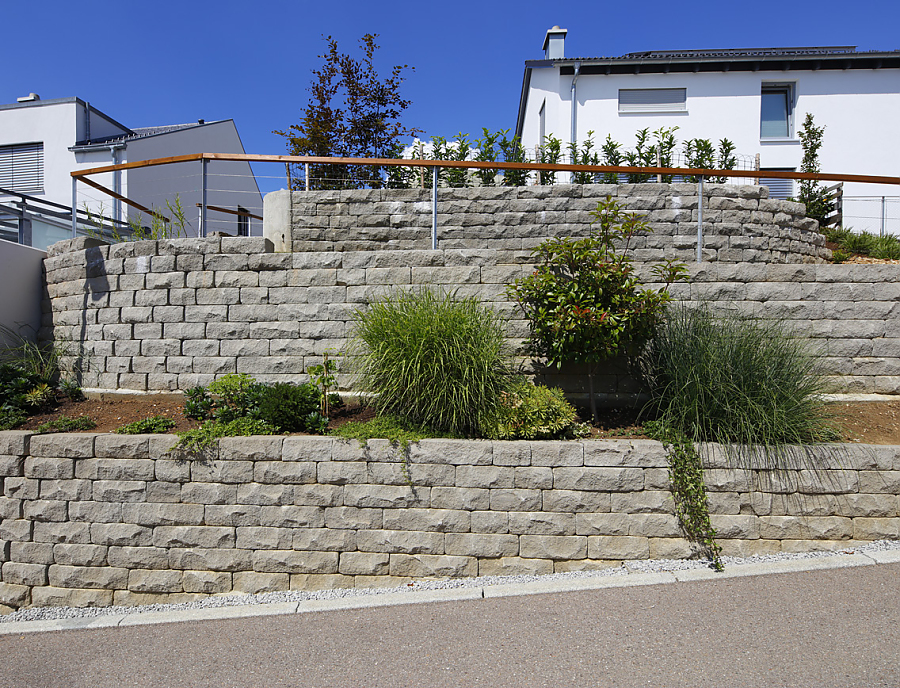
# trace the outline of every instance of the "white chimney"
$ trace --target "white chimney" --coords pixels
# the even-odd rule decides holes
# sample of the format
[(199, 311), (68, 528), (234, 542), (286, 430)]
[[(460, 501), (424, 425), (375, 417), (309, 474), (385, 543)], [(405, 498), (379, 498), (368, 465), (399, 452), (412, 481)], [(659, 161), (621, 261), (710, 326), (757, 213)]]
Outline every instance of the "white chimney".
[(26, 96), (17, 98), (17, 102), (21, 103), (25, 102), (40, 101), (40, 96), (33, 92)]
[(564, 47), (567, 30), (561, 28), (557, 25), (547, 31), (543, 45), (543, 49), (545, 53), (545, 59), (564, 59), (565, 55)]

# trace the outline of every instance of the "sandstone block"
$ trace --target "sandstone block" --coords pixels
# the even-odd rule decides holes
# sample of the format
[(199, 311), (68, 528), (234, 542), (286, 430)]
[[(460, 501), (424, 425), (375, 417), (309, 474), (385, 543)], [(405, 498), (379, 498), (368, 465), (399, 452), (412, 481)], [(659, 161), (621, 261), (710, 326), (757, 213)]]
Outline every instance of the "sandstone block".
[[(7, 457), (23, 457), (30, 453), (30, 443), (33, 433), (29, 431), (13, 430), (0, 432), (0, 455)], [(12, 473), (8, 473), (7, 475), (12, 475)]]
[(232, 574), (227, 572), (201, 571), (190, 571), (186, 570), (183, 574), (182, 579), (182, 584), (185, 592), (191, 592), (209, 594), (216, 594), (230, 592), (232, 589)]
[(241, 549), (291, 549), (293, 536), (290, 528), (258, 527), (242, 527), (238, 526), (236, 530), (236, 548)]
[(878, 493), (880, 494), (849, 494), (840, 496), (836, 501), (837, 506), (833, 512), (823, 515), (837, 515), (851, 517), (893, 517), (900, 516), (900, 503), (893, 494)]
[[(35, 522), (30, 538), (37, 542), (62, 543), (91, 543), (89, 526), (85, 523), (57, 522)], [(14, 533), (4, 533), (5, 528), (0, 530), (0, 537), (14, 541), (15, 537), (8, 537)], [(16, 520), (4, 523), (4, 526), (16, 524)], [(21, 535), (26, 535), (23, 527)]]
[(693, 553), (693, 549), (690, 542), (683, 538), (650, 538), (650, 558), (655, 559), (681, 559), (690, 557)]
[(175, 570), (155, 570), (135, 569), (129, 571), (128, 576), (127, 589), (133, 592), (144, 593), (163, 593), (182, 592), (182, 572)]
[(106, 502), (84, 501), (82, 502), (71, 502), (69, 505), (69, 519), (74, 522), (101, 523), (118, 523), (122, 521), (122, 503)]
[(559, 489), (599, 491), (604, 492), (638, 491), (643, 489), (643, 471), (638, 468), (624, 468), (562, 467), (553, 469), (554, 477), (554, 488)]
[(492, 450), (492, 463), (496, 466), (527, 466), (531, 465), (531, 449), (532, 443), (527, 441), (504, 441), (494, 440)]
[(261, 573), (250, 571), (232, 573), (232, 589), (236, 592), (240, 592), (250, 594), (257, 594), (280, 591), (284, 591), (290, 589), (290, 578), (289, 574), (283, 573)]
[(542, 507), (543, 511), (581, 513), (606, 512), (610, 511), (610, 494), (599, 492), (576, 490), (564, 490), (555, 489), (551, 490), (544, 490), (542, 494)]
[(413, 554), (444, 554), (444, 533), (417, 531), (375, 530), (359, 530), (357, 534), (357, 547), (360, 551), (375, 552)]
[(322, 507), (343, 506), (343, 487), (335, 485), (326, 485), (314, 484), (312, 485), (296, 485), (293, 489), (293, 500), (295, 505), (302, 506), (318, 506)]
[(369, 552), (343, 552), (340, 554), (339, 569), (339, 573), (347, 575), (386, 575), (389, 573), (390, 555), (385, 553)]
[(546, 559), (581, 559), (587, 556), (587, 537), (581, 536), (523, 535), (520, 538), (520, 554), (523, 558)]
[(95, 501), (124, 502), (141, 502), (146, 500), (146, 483), (141, 481), (96, 480), (93, 484), (93, 497)]
[(859, 474), (859, 493), (876, 494), (880, 493), (895, 494), (900, 494), (900, 471), (861, 471)]
[[(32, 458), (54, 457), (71, 458), (92, 458), (94, 454), (94, 443), (95, 435), (84, 433), (57, 434), (35, 435), (30, 437), (29, 449)], [(73, 477), (69, 475), (50, 475), (41, 477), (56, 478)]]
[(337, 507), (325, 509), (326, 527), (336, 529), (352, 529), (356, 530), (375, 529), (381, 529), (383, 525), (382, 510), (373, 508)]
[(320, 507), (296, 506), (262, 506), (260, 510), (260, 525), (265, 526), (283, 528), (318, 528), (325, 526), (325, 510)]
[(286, 462), (293, 461), (311, 462), (318, 461), (332, 461), (332, 450), (335, 440), (329, 437), (287, 437), (283, 439), (282, 461)]
[(84, 566), (51, 565), (48, 572), (50, 585), (54, 587), (71, 588), (102, 589), (106, 590), (119, 589), (126, 589), (128, 580), (128, 569), (105, 566), (92, 567)]
[(308, 591), (323, 590), (329, 590), (343, 588), (351, 588), (355, 587), (355, 580), (353, 576), (348, 576), (337, 574), (290, 574), (290, 590), (304, 590)]
[(354, 577), (354, 587), (362, 589), (374, 589), (397, 588), (409, 584), (412, 580), (406, 577), (384, 576), (369, 576), (359, 575)]
[(531, 465), (545, 467), (584, 466), (584, 442), (569, 442), (545, 441), (531, 443)]
[(43, 564), (48, 565), (54, 563), (53, 549), (54, 545), (50, 543), (12, 542), (0, 542), (0, 562), (5, 561), (21, 562), (33, 564)]
[(231, 548), (235, 546), (235, 529), (230, 527), (208, 526), (158, 526), (153, 529), (152, 544), (157, 547), (172, 548), (184, 547), (217, 548)]
[(480, 558), (493, 558), (509, 556), (517, 556), (519, 552), (519, 539), (517, 535), (494, 534), (452, 534), (448, 533), (444, 537), (444, 546), (447, 554), (462, 556), (472, 556)]
[(47, 584), (48, 576), (48, 566), (44, 564), (16, 562), (4, 562), (0, 568), (2, 571), (2, 580), (6, 583), (14, 585), (38, 586)]
[[(90, 540), (93, 544), (111, 546), (150, 546), (153, 538), (153, 529), (135, 524), (117, 523), (95, 523), (90, 525)], [(83, 524), (86, 528), (88, 524)]]
[(456, 467), (456, 486), (467, 488), (484, 488), (491, 489), (515, 487), (515, 468), (510, 466), (495, 466), (461, 465)]
[(18, 585), (6, 582), (0, 582), (0, 604), (14, 608), (19, 608), (29, 606), (31, 587), (24, 585)]
[(213, 526), (260, 526), (260, 507), (256, 505), (207, 505), (204, 509), (204, 514), (200, 523)]
[(548, 490), (553, 488), (553, 477), (551, 468), (547, 467), (517, 467), (515, 470), (515, 487), (521, 489), (537, 489)]
[(509, 512), (509, 532), (515, 534), (542, 535), (554, 535), (558, 536), (575, 535), (576, 527), (576, 515), (571, 513), (525, 512)]
[(297, 461), (284, 462), (280, 461), (257, 461), (254, 465), (253, 481), (260, 483), (288, 484), (307, 484), (316, 483), (317, 475), (317, 463), (310, 461), (305, 462)]
[(60, 606), (83, 607), (107, 607), (113, 603), (113, 590), (101, 589), (75, 589), (67, 587), (57, 587), (50, 586), (33, 588), (31, 592), (31, 605), (35, 607), (56, 607)]
[(279, 505), (288, 505), (294, 503), (294, 486), (288, 485), (274, 485), (254, 483), (237, 486), (235, 500), (217, 502), (223, 504), (235, 503), (242, 504), (264, 505), (268, 506)]
[(0, 520), (9, 519), (18, 519), (22, 517), (22, 500), (18, 499), (12, 499), (4, 497), (0, 497)]
[(431, 508), (445, 509), (478, 510), (490, 510), (490, 490), (481, 488), (434, 487), (431, 490)]
[[(129, 463), (150, 458), (150, 435), (132, 435), (105, 434), (95, 436), (95, 457), (107, 457), (125, 460)], [(80, 476), (95, 479), (152, 479), (152, 470), (149, 477), (120, 477), (112, 475)], [(140, 471), (147, 464), (141, 463), (133, 463), (129, 470)], [(103, 466), (115, 466), (115, 462), (106, 462)]]
[(463, 510), (433, 509), (399, 508), (401, 509), (385, 509), (383, 513), (383, 529), (390, 530), (430, 531), (437, 532), (469, 532), (471, 520), (470, 512)]
[[(894, 518), (852, 518), (853, 532), (852, 538), (860, 540), (897, 539), (900, 535), (900, 519)], [(4, 569), (4, 581), (6, 579)]]
[(114, 546), (108, 548), (106, 556), (109, 566), (131, 569), (169, 569), (168, 552), (165, 548), (146, 547)]
[(211, 504), (224, 504), (247, 503), (247, 501), (238, 498), (239, 490), (250, 488), (250, 485), (225, 484), (216, 482), (192, 482), (183, 484), (181, 490), (181, 502), (186, 503), (206, 505)]
[(50, 522), (62, 522), (67, 521), (68, 503), (64, 501), (46, 500), (35, 500), (33, 501), (25, 501), (23, 505), (23, 517), (28, 520)]
[(451, 577), (471, 577), (477, 575), (478, 571), (477, 558), (471, 557), (418, 554), (420, 555), (390, 554), (390, 575), (395, 576), (426, 577), (440, 578)]
[(166, 526), (199, 525), (204, 524), (204, 505), (194, 504), (160, 503), (123, 503), (122, 518), (124, 522), (147, 526)]
[(623, 536), (593, 536), (588, 538), (588, 555), (591, 559), (614, 560), (646, 559), (649, 555), (649, 539), (645, 537)]
[(356, 533), (351, 530), (338, 530), (326, 528), (294, 528), (292, 549), (310, 551), (351, 551), (356, 549)]
[(238, 437), (222, 438), (219, 443), (219, 459), (224, 460), (253, 461), (276, 460), (281, 456), (282, 446), (285, 438), (277, 436), (253, 436), (249, 437)]
[(478, 576), (542, 575), (553, 573), (553, 561), (543, 559), (528, 559), (517, 557), (503, 557), (494, 559), (478, 559)]
[(231, 572), (235, 571), (248, 570), (252, 569), (252, 552), (241, 549), (214, 549), (192, 548), (188, 549), (174, 548), (168, 551), (169, 563), (170, 568), (182, 570), (203, 570)]
[(252, 554), (253, 570), (260, 572), (285, 573), (338, 573), (339, 552), (324, 552), (285, 550), (261, 550)]
[(53, 545), (53, 557), (56, 564), (76, 566), (104, 566), (107, 562), (107, 547), (99, 545), (79, 544), (67, 544), (62, 543)]
[[(23, 476), (24, 472), (24, 456), (7, 454), (0, 454), (0, 477)], [(2, 436), (6, 434), (5, 432), (0, 432), (0, 447), (2, 447), (4, 441)]]
[(628, 536), (630, 531), (633, 517), (629, 515), (620, 513), (579, 513), (575, 515), (576, 525), (576, 534), (592, 536)]
[(26, 478), (39, 479), (59, 479), (64, 480), (74, 478), (74, 461), (69, 458), (59, 458), (40, 456), (30, 456), (25, 458), (24, 463), (24, 473)]
[(191, 480), (200, 483), (248, 483), (253, 482), (254, 470), (254, 462), (250, 461), (230, 460), (206, 461), (195, 461), (191, 462)]
[(8, 477), (3, 480), (4, 493), (6, 497), (22, 500), (31, 500), (39, 498), (40, 486), (39, 480), (30, 478), (20, 477)]
[(799, 474), (799, 491), (808, 494), (830, 494), (859, 492), (859, 473), (855, 471), (823, 471), (801, 470)]
[(332, 462), (320, 462), (316, 464), (317, 468), (317, 481), (320, 483), (341, 485), (356, 484), (362, 484), (366, 483), (368, 479), (366, 463), (361, 461), (355, 462), (334, 461)]
[(540, 511), (542, 507), (542, 494), (540, 490), (511, 489), (494, 489), (490, 491), (490, 509), (496, 511)]
[(427, 439), (410, 445), (410, 461), (414, 463), (441, 463), (458, 466), (471, 465), (490, 465), (492, 461), (492, 451), (493, 443), (489, 441), (456, 440), (448, 439)]
[(40, 480), (40, 499), (60, 501), (90, 501), (92, 492), (92, 485), (90, 481), (86, 480)]
[(718, 538), (739, 539), (758, 539), (760, 536), (760, 531), (758, 517), (750, 515), (711, 515), (710, 520)]
[(674, 502), (669, 491), (650, 491), (646, 490), (641, 492), (627, 493), (613, 493), (610, 497), (610, 508), (612, 512), (633, 513), (674, 513)]
[(456, 482), (456, 470), (454, 466), (437, 464), (405, 464), (394, 462), (389, 463), (379, 462), (369, 462), (368, 467), (368, 473), (371, 483), (379, 485), (406, 485), (411, 484), (415, 486), (454, 486)]
[(472, 533), (501, 534), (509, 533), (509, 520), (508, 513), (504, 512), (482, 511), (471, 512), (470, 529)]
[[(390, 509), (420, 507), (425, 507), (429, 506), (431, 488), (414, 486), (372, 485), (358, 485), (354, 484), (344, 486), (343, 502), (347, 506), (361, 508), (381, 508)], [(327, 465), (319, 463), (320, 467)]]

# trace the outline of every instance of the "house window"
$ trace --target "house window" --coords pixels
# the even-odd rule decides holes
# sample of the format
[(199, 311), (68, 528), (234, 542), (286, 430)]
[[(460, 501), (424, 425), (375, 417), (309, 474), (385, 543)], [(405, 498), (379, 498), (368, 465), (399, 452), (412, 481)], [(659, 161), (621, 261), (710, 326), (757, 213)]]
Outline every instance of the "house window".
[[(794, 180), (790, 179), (776, 178), (769, 178), (761, 176), (759, 180), (759, 184), (769, 187), (769, 197), (773, 199), (778, 199), (783, 200), (793, 197), (793, 192)], [(763, 174), (768, 170), (775, 171), (794, 172), (795, 168), (764, 168), (759, 171)]]
[(788, 138), (792, 136), (793, 131), (793, 84), (767, 84), (763, 83), (761, 91), (761, 119), (760, 138)]
[(244, 213), (238, 215), (237, 224), (237, 236), (250, 236), (250, 218), (245, 208), (238, 206), (237, 209), (239, 213)]
[(0, 188), (23, 193), (43, 193), (43, 143), (31, 143), (6, 146), (0, 146)]
[(686, 111), (686, 88), (662, 88), (658, 89), (618, 89), (618, 112), (623, 113), (658, 113)]

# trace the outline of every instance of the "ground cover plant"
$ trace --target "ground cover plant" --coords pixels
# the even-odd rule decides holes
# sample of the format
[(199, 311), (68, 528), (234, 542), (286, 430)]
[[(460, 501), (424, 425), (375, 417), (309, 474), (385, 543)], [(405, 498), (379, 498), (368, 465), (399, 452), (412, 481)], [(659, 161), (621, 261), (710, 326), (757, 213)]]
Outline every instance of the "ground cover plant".
[(121, 434), (150, 434), (165, 433), (175, 427), (176, 422), (172, 419), (157, 415), (143, 419), (127, 423), (116, 429), (114, 433)]

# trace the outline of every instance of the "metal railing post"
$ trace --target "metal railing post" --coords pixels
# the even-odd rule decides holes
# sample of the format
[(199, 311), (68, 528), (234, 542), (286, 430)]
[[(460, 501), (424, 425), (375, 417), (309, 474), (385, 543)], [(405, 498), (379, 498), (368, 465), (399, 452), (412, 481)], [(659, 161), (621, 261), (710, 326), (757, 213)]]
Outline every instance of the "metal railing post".
[(702, 262), (703, 230), (703, 183), (704, 179), (703, 175), (700, 175), (698, 185), (698, 215), (697, 238), (696, 261), (698, 263)]
[(881, 217), (880, 236), (885, 236), (885, 220), (886, 216), (885, 209), (885, 196), (881, 196)]
[(432, 180), (433, 184), (432, 191), (432, 249), (436, 251), (438, 247), (437, 230), (437, 205), (439, 170), (440, 169), (436, 166), (432, 168)]
[(73, 239), (77, 237), (77, 177), (72, 177), (72, 237)]
[(202, 186), (201, 201), (200, 224), (199, 236), (205, 237), (207, 233), (207, 158), (201, 158), (201, 180)]
[(310, 188), (310, 172), (309, 163), (304, 163), (304, 169), (305, 191), (309, 192)]

